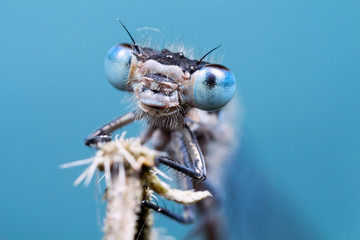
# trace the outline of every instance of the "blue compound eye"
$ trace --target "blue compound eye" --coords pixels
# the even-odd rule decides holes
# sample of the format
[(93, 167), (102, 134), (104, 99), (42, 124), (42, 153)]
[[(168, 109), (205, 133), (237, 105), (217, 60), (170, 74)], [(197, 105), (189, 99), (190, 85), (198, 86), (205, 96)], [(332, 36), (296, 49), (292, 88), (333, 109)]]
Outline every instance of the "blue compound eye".
[(131, 63), (132, 55), (133, 51), (131, 45), (127, 44), (119, 44), (114, 46), (109, 50), (105, 59), (105, 72), (107, 77), (112, 85), (117, 89), (125, 91), (129, 89), (127, 82), (129, 77)]
[(200, 109), (209, 111), (218, 109), (222, 107), (228, 103), (234, 95), (236, 87), (235, 78), (230, 70), (221, 65), (214, 64), (206, 65), (200, 69), (196, 77), (193, 90), (194, 106)]

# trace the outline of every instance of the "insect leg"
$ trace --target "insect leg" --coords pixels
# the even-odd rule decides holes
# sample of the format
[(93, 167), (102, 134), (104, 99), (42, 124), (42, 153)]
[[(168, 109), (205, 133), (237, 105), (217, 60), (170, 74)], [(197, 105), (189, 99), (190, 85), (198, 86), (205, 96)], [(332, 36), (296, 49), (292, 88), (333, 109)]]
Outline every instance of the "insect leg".
[(90, 135), (85, 139), (85, 145), (90, 146), (96, 146), (97, 143), (102, 142), (107, 142), (111, 141), (112, 137), (111, 138), (111, 133), (120, 128), (124, 126), (133, 122), (137, 117), (136, 113), (134, 112), (129, 112), (105, 124), (101, 127), (99, 128)]
[(144, 200), (141, 205), (142, 207), (146, 207), (152, 209), (157, 212), (169, 217), (181, 223), (185, 224), (189, 224), (193, 222), (194, 220), (194, 211), (193, 206), (189, 205), (188, 206), (184, 206), (184, 211), (183, 215), (178, 215), (174, 213), (151, 202)]
[(185, 144), (191, 159), (193, 163), (196, 174), (201, 177), (198, 179), (205, 180), (206, 178), (206, 168), (204, 159), (203, 155), (196, 138), (195, 135), (187, 125), (185, 123), (185, 127), (182, 130), (183, 140)]
[(185, 145), (186, 152), (183, 154), (189, 154), (191, 161), (183, 161), (186, 165), (188, 162), (192, 162), (192, 166), (185, 166), (179, 163), (168, 157), (159, 155), (155, 159), (157, 162), (168, 166), (193, 178), (198, 179), (203, 181), (206, 180), (206, 169), (203, 155), (194, 134), (186, 124), (185, 127), (181, 130), (182, 140)]
[(141, 144), (145, 144), (152, 136), (154, 133), (156, 129), (157, 128), (151, 127), (153, 126), (148, 126), (146, 130), (142, 132), (141, 137), (140, 135), (140, 140)]
[(172, 159), (168, 158), (169, 157), (159, 155), (155, 157), (155, 161), (158, 163), (160, 163), (170, 167), (193, 178), (200, 179), (200, 180), (204, 180), (206, 179), (206, 175), (204, 179), (203, 178), (203, 176), (193, 169), (186, 166), (180, 164), (176, 162)]

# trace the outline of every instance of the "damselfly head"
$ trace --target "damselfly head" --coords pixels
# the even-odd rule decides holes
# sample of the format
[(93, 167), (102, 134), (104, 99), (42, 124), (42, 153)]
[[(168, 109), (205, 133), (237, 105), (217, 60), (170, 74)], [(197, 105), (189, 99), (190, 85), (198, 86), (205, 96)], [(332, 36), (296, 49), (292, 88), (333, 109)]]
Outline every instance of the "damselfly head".
[[(145, 48), (138, 46), (124, 25), (123, 25), (133, 41), (133, 45), (127, 44), (119, 44), (112, 47), (107, 54), (105, 61), (105, 71), (108, 78), (112, 85), (120, 90), (134, 92), (137, 100), (137, 104), (140, 109), (148, 118), (152, 119), (151, 123), (156, 123), (159, 118), (163, 119), (160, 124), (163, 125), (167, 118), (172, 118), (177, 117), (176, 121), (181, 125), (187, 112), (192, 108), (197, 108), (208, 111), (218, 110), (229, 102), (234, 94), (236, 85), (234, 75), (224, 66), (202, 61), (206, 56), (217, 48), (210, 51), (199, 60), (193, 60), (186, 57), (180, 52), (172, 52), (166, 49), (159, 51), (149, 48)], [(165, 128), (171, 128), (171, 126), (165, 126)]]

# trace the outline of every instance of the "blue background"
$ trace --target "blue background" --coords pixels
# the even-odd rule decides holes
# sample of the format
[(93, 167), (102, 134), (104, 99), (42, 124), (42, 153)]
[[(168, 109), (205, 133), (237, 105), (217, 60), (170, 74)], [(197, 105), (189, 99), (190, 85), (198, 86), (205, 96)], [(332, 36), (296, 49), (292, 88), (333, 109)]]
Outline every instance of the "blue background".
[[(119, 42), (129, 42), (129, 38), (116, 20), (119, 16), (140, 43), (146, 33), (135, 30), (145, 26), (159, 28), (161, 33), (151, 32), (154, 44), (180, 41), (187, 46), (194, 47), (200, 55), (219, 44), (224, 45), (214, 54), (223, 58), (223, 64), (233, 71), (237, 79), (237, 90), (244, 114), (242, 118), (242, 145), (237, 154), (239, 160), (234, 163), (235, 176), (229, 172), (233, 193), (228, 200), (237, 211), (232, 211), (233, 236), (245, 239), (360, 239), (360, 45), (360, 1), (319, 1), (177, 1), (54, 1), (2, 1), (0, 3), (0, 110), (1, 154), (0, 239), (99, 239), (101, 235), (101, 213), (104, 207), (94, 186), (72, 188), (73, 181), (84, 168), (60, 170), (59, 164), (89, 157), (94, 153), (83, 145), (84, 137), (102, 123), (126, 111), (126, 95), (113, 89), (104, 77), (103, 62), (105, 54), (112, 45)], [(168, 226), (168, 234), (184, 236), (183, 227), (160, 218), (159, 226)], [(136, 136), (142, 127), (139, 123), (127, 128), (130, 136)]]

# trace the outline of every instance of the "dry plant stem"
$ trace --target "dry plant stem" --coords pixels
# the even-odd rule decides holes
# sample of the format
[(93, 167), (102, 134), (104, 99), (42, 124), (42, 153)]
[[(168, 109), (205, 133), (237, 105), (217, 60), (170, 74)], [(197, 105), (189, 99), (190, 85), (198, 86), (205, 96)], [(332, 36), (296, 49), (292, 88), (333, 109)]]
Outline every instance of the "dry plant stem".
[(106, 217), (104, 221), (104, 240), (148, 240), (152, 238), (152, 231), (151, 227), (153, 222), (150, 209), (141, 207), (142, 200), (152, 201), (152, 191), (169, 200), (177, 202), (183, 205), (193, 204), (212, 195), (207, 191), (198, 191), (173, 189), (167, 184), (158, 178), (157, 174), (164, 176), (165, 174), (155, 167), (154, 159), (157, 152), (142, 146), (139, 139), (124, 139), (124, 133), (120, 138), (110, 142), (99, 145), (99, 149), (94, 157), (87, 159), (65, 164), (60, 167), (65, 168), (89, 164), (85, 171), (75, 180), (74, 185), (77, 185), (83, 182), (88, 186), (96, 170), (103, 171), (107, 189), (105, 195), (107, 202)]
[(175, 201), (176, 202), (184, 205), (188, 205), (193, 204), (199, 201), (208, 197), (212, 196), (210, 192), (208, 191), (202, 191), (184, 190), (174, 189), (164, 182), (160, 180), (157, 176), (153, 174), (148, 173), (146, 174), (142, 174), (145, 175), (145, 180), (144, 182), (155, 192), (159, 194), (165, 198), (171, 201)]
[[(138, 214), (137, 227), (136, 240), (149, 240), (154, 238), (152, 229), (151, 229), (153, 225), (153, 221), (152, 210), (146, 207), (142, 206), (140, 211)], [(150, 194), (148, 192), (149, 190), (144, 189), (143, 194), (144, 198), (142, 199), (149, 201), (148, 197), (146, 197)]]
[(133, 210), (140, 211), (140, 203), (139, 199), (142, 194), (141, 189), (141, 184), (139, 174), (134, 171), (127, 171), (125, 174), (124, 166), (120, 162), (118, 170), (113, 165), (111, 175), (112, 181), (110, 185), (108, 186), (106, 194), (108, 203), (107, 202), (106, 216), (104, 223), (104, 240), (124, 240), (135, 239), (137, 218), (136, 212)]

